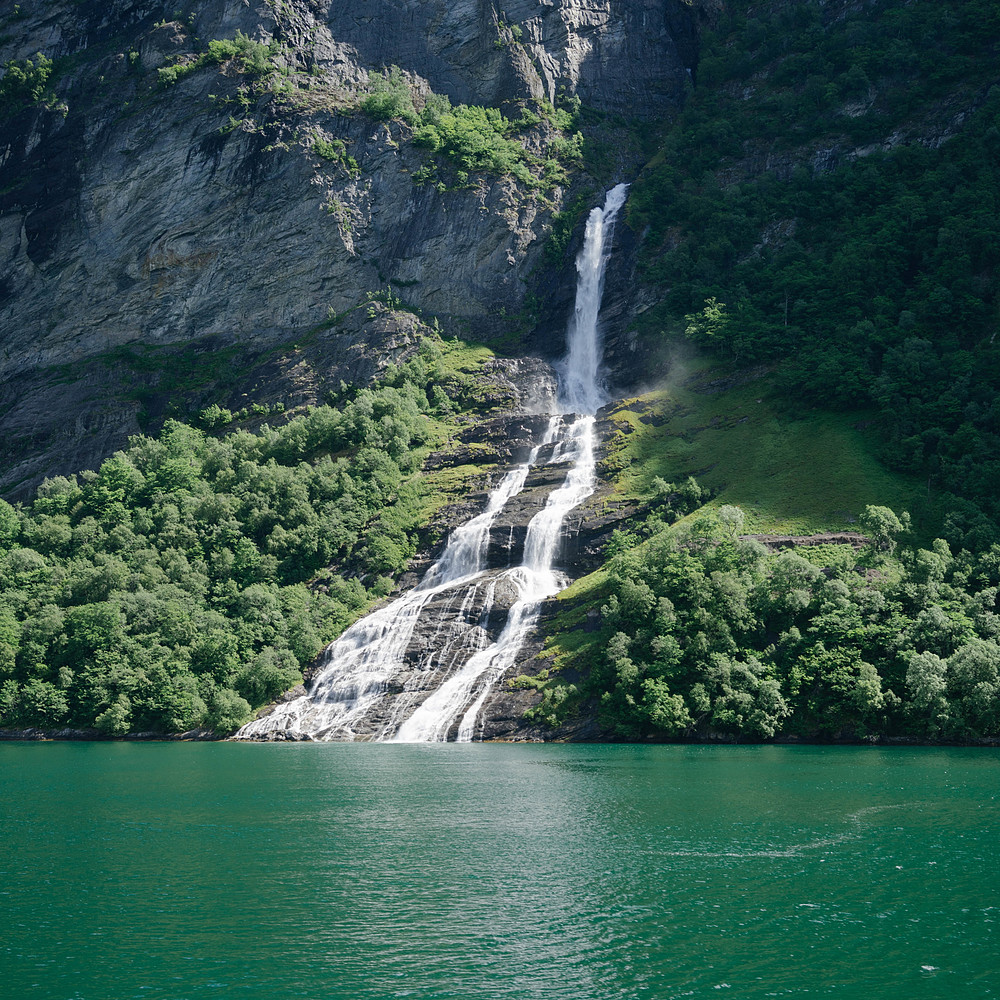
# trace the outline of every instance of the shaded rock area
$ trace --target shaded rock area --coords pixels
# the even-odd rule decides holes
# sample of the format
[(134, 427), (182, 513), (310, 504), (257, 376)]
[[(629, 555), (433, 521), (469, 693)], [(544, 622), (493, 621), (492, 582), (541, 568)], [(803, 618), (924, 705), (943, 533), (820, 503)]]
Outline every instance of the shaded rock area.
[(726, 392), (759, 380), (769, 374), (773, 369), (765, 364), (736, 371), (729, 375), (722, 377), (706, 377), (700, 373), (685, 380), (684, 385), (693, 391), (701, 394), (710, 395)]
[(46, 729), (31, 727), (22, 729), (0, 729), (0, 741), (115, 741), (119, 740), (136, 741), (212, 741), (220, 738), (213, 730), (198, 729), (180, 733), (145, 732), (128, 733), (123, 736), (111, 736), (95, 729), (78, 729), (70, 728)]
[[(338, 395), (341, 383), (368, 384), (390, 363), (404, 360), (415, 350), (421, 333), (428, 332), (414, 315), (379, 306), (356, 309), (335, 321), (325, 322), (299, 341), (270, 345), (212, 335), (185, 344), (156, 347), (134, 342), (72, 364), (28, 369), (0, 382), (0, 426), (5, 436), (4, 464), (0, 471), (0, 492), (10, 500), (27, 499), (44, 476), (69, 474), (97, 466), (104, 457), (125, 446), (129, 436), (158, 427), (167, 416), (191, 419), (212, 402), (234, 412), (257, 405), (272, 424), (285, 418), (275, 412), (278, 403), (288, 415), (306, 406), (323, 404)], [(494, 392), (497, 404), (514, 405), (518, 397), (513, 383), (497, 374)], [(241, 424), (252, 428), (265, 418), (257, 416)]]
[(361, 19), (346, 3), (317, 4), (332, 36), (352, 46), (365, 65), (400, 64), (426, 78), (436, 91), (446, 93), (455, 101), (499, 106), (511, 101), (542, 97), (554, 102), (560, 90), (578, 95), (587, 105), (604, 112), (651, 117), (669, 111), (681, 97), (698, 57), (698, 26), (707, 21), (718, 4), (683, 0), (623, 0), (560, 0), (509, 0), (500, 6), (480, 0), (370, 0)]
[[(318, 382), (362, 383), (383, 361), (380, 337), (328, 325), (377, 290), (393, 287), (407, 305), (441, 321), (446, 332), (551, 356), (561, 351), (576, 240), (558, 267), (542, 253), (552, 216), (568, 194), (559, 186), (544, 196), (507, 177), (476, 176), (471, 183), (448, 191), (413, 179), (429, 160), (404, 122), (376, 122), (356, 110), (372, 76), (392, 63), (403, 69), (419, 100), (431, 92), (485, 105), (577, 94), (593, 110), (660, 117), (678, 104), (697, 55), (697, 28), (712, 14), (714, 0), (597, 0), (516, 0), (502, 11), (484, 0), (372, 0), (363, 13), (341, 0), (297, 0), (258, 6), (227, 0), (209, 0), (182, 14), (164, 0), (111, 0), (103, 5), (56, 0), (22, 4), (1, 20), (0, 63), (44, 55), (57, 63), (44, 97), (3, 110), (0, 150), (0, 429), (6, 446), (0, 466), (0, 494), (24, 499), (41, 478), (95, 466), (139, 430), (156, 428), (166, 412), (197, 412), (199, 405), (282, 399), (291, 407)], [(204, 66), (164, 87), (157, 75), (163, 65), (194, 64), (211, 39), (233, 39), (238, 31), (276, 48), (282, 86), (254, 82), (233, 60)], [(340, 142), (357, 169), (319, 156), (315, 140)], [(627, 310), (608, 327), (611, 342), (622, 336)], [(638, 167), (633, 153), (617, 169), (624, 176)], [(167, 385), (180, 359), (189, 376)], [(590, 178), (579, 183), (599, 196)]]

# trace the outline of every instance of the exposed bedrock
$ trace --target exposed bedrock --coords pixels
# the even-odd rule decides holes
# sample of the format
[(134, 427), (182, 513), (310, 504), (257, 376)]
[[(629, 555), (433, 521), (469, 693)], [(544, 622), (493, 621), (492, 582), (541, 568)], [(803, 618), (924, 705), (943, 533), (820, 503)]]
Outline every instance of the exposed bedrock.
[(337, 2), (316, 4), (317, 18), (324, 18), (333, 37), (352, 46), (363, 63), (370, 65), (398, 64), (425, 77), (436, 91), (447, 93), (453, 100), (497, 106), (512, 100), (546, 97), (554, 101), (560, 91), (579, 95), (585, 104), (597, 109), (633, 116), (662, 114), (676, 103), (697, 60), (697, 25), (707, 6), (676, 0), (507, 0), (370, 0), (360, 14), (354, 6)]
[[(654, 117), (677, 102), (696, 54), (696, 29), (709, 4), (676, 0), (518, 0), (496, 5), (480, 0), (373, 0), (365, 4), (300, 0), (257, 6), (231, 0), (207, 0), (178, 20), (174, 2), (115, 0), (103, 3), (24, 2), (3, 23), (0, 62), (44, 55), (57, 61), (50, 95), (6, 116), (0, 134), (0, 428), (12, 459), (0, 473), (0, 490), (21, 497), (43, 476), (94, 465), (155, 416), (138, 396), (158, 394), (175, 350), (197, 344), (234, 353), (226, 383), (244, 394), (261, 391), (259, 354), (308, 339), (309, 334), (391, 282), (405, 303), (441, 320), (447, 332), (554, 356), (559, 353), (573, 282), (572, 265), (554, 268), (541, 252), (560, 189), (545, 200), (508, 178), (477, 177), (469, 188), (442, 191), (413, 179), (429, 155), (411, 144), (406, 124), (375, 122), (355, 110), (371, 73), (397, 64), (416, 88), (486, 105), (576, 93), (593, 109)], [(254, 90), (233, 65), (206, 65), (166, 87), (158, 84), (157, 68), (173, 60), (192, 62), (210, 39), (233, 38), (237, 32), (281, 44), (290, 91)], [(349, 330), (335, 377), (362, 381), (375, 367)], [(312, 147), (316, 139), (341, 140), (359, 170), (323, 160)], [(543, 324), (535, 337), (524, 326), (530, 294), (543, 303)], [(199, 387), (191, 378), (173, 392), (186, 405)], [(142, 366), (121, 351), (143, 351)]]

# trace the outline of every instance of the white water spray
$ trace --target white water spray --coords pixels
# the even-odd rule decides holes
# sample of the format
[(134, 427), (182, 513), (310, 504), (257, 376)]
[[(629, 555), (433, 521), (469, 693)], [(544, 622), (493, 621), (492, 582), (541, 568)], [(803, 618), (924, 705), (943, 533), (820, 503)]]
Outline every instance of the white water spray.
[[(326, 650), (325, 663), (308, 694), (278, 706), (274, 712), (241, 728), (236, 738), (254, 738), (281, 731), (298, 731), (318, 740), (354, 739), (356, 725), (383, 705), (377, 738), (411, 742), (442, 741), (454, 732), (458, 741), (474, 740), (479, 714), (495, 684), (514, 663), (527, 635), (535, 625), (542, 602), (559, 591), (566, 581), (554, 567), (563, 521), (568, 513), (596, 489), (594, 413), (606, 401), (599, 378), (602, 353), (598, 316), (614, 221), (625, 200), (628, 185), (621, 184), (609, 191), (604, 208), (595, 208), (588, 217), (584, 245), (577, 259), (578, 280), (575, 309), (568, 331), (568, 353), (562, 365), (559, 405), (564, 415), (552, 417), (543, 441), (533, 449), (527, 461), (507, 474), (490, 496), (486, 510), (453, 532), (443, 553), (415, 589), (355, 623)], [(506, 503), (520, 492), (543, 447), (560, 437), (552, 460), (570, 465), (563, 484), (549, 494), (545, 507), (529, 522), (521, 565), (507, 570), (487, 582), (478, 626), (470, 629), (468, 618), (486, 572), (485, 560), (490, 530)], [(407, 653), (417, 622), (439, 594), (465, 587), (458, 613), (437, 624), (434, 647), (423, 659), (422, 668), (459, 666), (402, 721), (413, 704), (412, 695), (401, 691), (388, 709), (383, 708), (390, 684), (405, 671)], [(499, 637), (489, 644), (486, 629), (497, 586), (502, 580), (517, 593)]]
[(579, 414), (565, 428), (554, 459), (567, 459), (571, 464), (564, 483), (549, 495), (545, 508), (529, 522), (522, 565), (505, 573), (517, 589), (518, 597), (496, 642), (473, 655), (459, 672), (446, 680), (401, 726), (395, 739), (406, 743), (446, 740), (455, 719), (461, 715), (456, 740), (472, 741), (480, 711), (495, 684), (515, 662), (522, 645), (535, 624), (543, 601), (561, 590), (565, 580), (553, 569), (563, 522), (567, 514), (592, 494), (596, 486), (594, 414), (605, 400), (598, 376), (602, 354), (598, 318), (614, 220), (625, 201), (627, 186), (622, 184), (609, 191), (604, 208), (594, 208), (587, 221), (584, 245), (577, 259), (578, 280), (574, 315), (568, 330), (568, 352), (563, 368), (560, 403), (565, 412)]

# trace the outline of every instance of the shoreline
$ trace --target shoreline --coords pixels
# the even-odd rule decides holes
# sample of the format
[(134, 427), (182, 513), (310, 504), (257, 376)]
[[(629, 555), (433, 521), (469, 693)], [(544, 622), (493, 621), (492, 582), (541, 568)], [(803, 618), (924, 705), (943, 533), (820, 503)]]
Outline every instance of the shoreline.
[[(966, 740), (951, 739), (927, 740), (916, 737), (877, 735), (852, 739), (822, 739), (786, 735), (767, 740), (749, 740), (708, 736), (698, 739), (655, 740), (651, 739), (626, 740), (604, 739), (578, 740), (528, 738), (478, 741), (495, 744), (550, 744), (609, 745), (738, 746), (860, 746), (884, 748), (889, 747), (957, 747), (1000, 748), (1000, 736), (971, 738)], [(96, 730), (71, 728), (49, 729), (27, 727), (23, 729), (0, 729), (0, 742), (223, 742), (246, 743), (313, 742), (309, 737), (285, 737), (281, 739), (234, 740), (229, 736), (220, 736), (209, 730), (193, 730), (181, 733), (138, 732), (115, 736), (105, 735)], [(372, 742), (360, 740), (331, 742)]]

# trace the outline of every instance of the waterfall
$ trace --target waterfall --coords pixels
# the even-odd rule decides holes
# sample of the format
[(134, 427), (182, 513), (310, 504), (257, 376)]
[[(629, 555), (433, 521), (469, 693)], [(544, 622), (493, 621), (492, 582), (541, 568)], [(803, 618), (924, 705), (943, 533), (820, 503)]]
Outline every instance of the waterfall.
[(574, 314), (567, 333), (567, 355), (561, 367), (560, 405), (564, 413), (575, 415), (564, 426), (553, 460), (567, 460), (571, 465), (563, 484), (549, 495), (545, 508), (529, 522), (521, 566), (505, 573), (515, 586), (519, 597), (509, 611), (506, 625), (494, 644), (474, 654), (460, 671), (445, 681), (403, 724), (394, 738), (398, 741), (420, 742), (445, 740), (456, 716), (461, 713), (457, 741), (472, 741), (479, 713), (495, 684), (515, 662), (522, 645), (535, 624), (543, 601), (560, 591), (566, 581), (554, 568), (563, 521), (568, 513), (592, 494), (596, 486), (595, 453), (595, 412), (606, 401), (599, 377), (602, 349), (598, 319), (614, 221), (625, 201), (628, 185), (620, 184), (608, 193), (604, 207), (593, 209), (588, 218), (583, 247), (576, 261), (578, 276)]
[[(544, 437), (523, 463), (507, 473), (490, 495), (486, 510), (452, 532), (444, 551), (413, 590), (356, 622), (329, 646), (310, 693), (279, 705), (272, 714), (245, 725), (236, 738), (254, 738), (285, 730), (305, 733), (315, 739), (352, 739), (363, 719), (377, 739), (417, 742), (446, 740), (453, 730), (458, 741), (474, 740), (480, 712), (496, 683), (514, 663), (527, 636), (536, 623), (542, 602), (564, 587), (565, 579), (554, 567), (564, 518), (595, 491), (595, 412), (606, 401), (600, 378), (602, 350), (598, 318), (614, 222), (625, 200), (628, 185), (621, 184), (609, 191), (604, 206), (591, 210), (577, 263), (578, 278), (574, 313), (567, 330), (567, 354), (560, 366), (559, 414), (551, 417)], [(563, 483), (549, 494), (544, 508), (529, 521), (521, 564), (487, 579), (486, 560), (490, 531), (506, 504), (522, 490), (543, 449), (554, 444), (551, 461), (569, 465)], [(423, 672), (433, 667), (447, 673), (443, 683), (416, 704), (421, 692), (391, 689), (405, 672), (407, 652), (418, 620), (433, 612), (436, 597), (465, 589), (456, 614), (453, 601), (435, 627), (433, 648), (426, 651), (420, 665)], [(488, 642), (488, 625), (498, 588), (511, 588), (515, 596), (502, 631), (493, 642)]]
[(490, 529), (508, 500), (521, 491), (542, 447), (552, 441), (559, 419), (552, 418), (542, 442), (533, 448), (526, 461), (506, 474), (490, 495), (486, 510), (451, 532), (443, 553), (413, 590), (350, 626), (325, 652), (324, 660), (309, 694), (279, 705), (271, 714), (247, 724), (236, 734), (238, 738), (255, 737), (282, 730), (304, 732), (316, 739), (351, 738), (354, 734), (352, 727), (376, 703), (403, 662), (415, 626), (426, 605), (439, 593), (464, 586), (469, 589), (462, 608), (470, 604), (474, 595), (472, 587), (484, 571)]
[(598, 320), (606, 268), (615, 218), (625, 202), (628, 184), (619, 184), (608, 193), (604, 207), (592, 209), (587, 221), (584, 244), (576, 261), (578, 277), (574, 313), (567, 334), (567, 356), (561, 368), (562, 375), (560, 401), (564, 411), (592, 415), (607, 401), (600, 381), (600, 367), (603, 353)]

